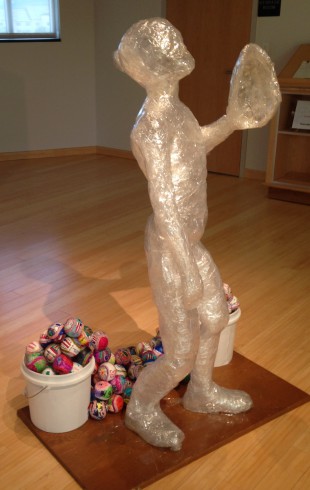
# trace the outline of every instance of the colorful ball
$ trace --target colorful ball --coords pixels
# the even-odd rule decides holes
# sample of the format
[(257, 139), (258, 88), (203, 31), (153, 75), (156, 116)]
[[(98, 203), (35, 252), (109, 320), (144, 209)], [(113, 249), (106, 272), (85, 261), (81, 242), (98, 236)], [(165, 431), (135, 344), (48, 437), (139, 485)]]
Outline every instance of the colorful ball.
[(137, 365), (131, 364), (128, 369), (128, 375), (131, 380), (136, 381), (136, 380), (143, 369), (144, 369), (142, 365)]
[(89, 338), (91, 340), (93, 334), (93, 330), (91, 329), (92, 328), (86, 325), (84, 325), (84, 329), (82, 330), (84, 330), (86, 334)]
[(153, 349), (153, 351), (155, 350), (161, 353), (162, 355), (164, 352), (164, 348), (162, 343), (158, 344), (157, 344), (156, 348)]
[(39, 341), (43, 348), (45, 347), (52, 342), (52, 341), (48, 335), (48, 330), (46, 329), (40, 336)]
[(134, 384), (134, 381), (132, 380), (127, 376), (125, 379), (126, 383), (125, 384), (125, 390), (127, 387), (131, 387), (132, 388)]
[(110, 383), (106, 381), (100, 381), (95, 384), (94, 390), (94, 394), (97, 399), (102, 400), (109, 400), (111, 397), (113, 393), (113, 389)]
[(102, 363), (98, 368), (98, 374), (101, 380), (106, 381), (110, 381), (115, 378), (116, 373), (116, 369), (114, 365), (108, 362), (104, 363)]
[(157, 347), (157, 346), (162, 344), (161, 338), (160, 336), (156, 336), (151, 339), (150, 344), (153, 349)]
[(73, 361), (68, 357), (65, 354), (61, 353), (54, 359), (53, 364), (52, 366), (54, 371), (58, 374), (67, 374), (71, 373), (73, 365)]
[(232, 294), (232, 290), (228, 284), (227, 283), (223, 283), (223, 289), (225, 294), (226, 300), (226, 301), (230, 301), (231, 300), (233, 296)]
[(151, 345), (147, 342), (139, 342), (136, 347), (136, 351), (139, 356), (141, 356), (143, 352), (147, 351), (151, 351), (152, 349)]
[(109, 358), (108, 362), (114, 365), (115, 365), (116, 362), (114, 353), (111, 352), (110, 358)]
[(66, 335), (63, 324), (57, 322), (49, 327), (47, 331), (48, 336), (50, 339), (51, 340), (57, 343), (59, 343), (64, 339)]
[(46, 367), (42, 372), (43, 376), (44, 375), (52, 376), (56, 374), (52, 368), (50, 367)]
[(113, 394), (107, 404), (107, 408), (109, 412), (116, 413), (120, 412), (123, 408), (124, 404), (124, 400), (122, 396), (118, 394)]
[(163, 355), (163, 352), (157, 349), (158, 348), (153, 348), (152, 352), (153, 352), (156, 357), (157, 358)]
[(96, 420), (101, 420), (105, 418), (107, 413), (105, 402), (97, 400), (92, 400), (94, 401), (91, 401), (88, 408), (90, 417)]
[(52, 364), (55, 358), (61, 353), (61, 349), (59, 344), (53, 343), (51, 343), (46, 347), (44, 351), (44, 355), (47, 361)]
[(76, 344), (82, 347), (89, 346), (90, 340), (91, 342), (92, 334), (88, 330), (87, 331), (85, 326), (78, 337), (73, 339)]
[(98, 351), (102, 351), (106, 349), (108, 345), (108, 338), (106, 334), (102, 331), (96, 331), (92, 333), (92, 338), (89, 345), (93, 349)]
[(121, 348), (114, 352), (116, 363), (125, 366), (129, 365), (131, 362), (131, 354), (128, 348)]
[(95, 350), (94, 352), (94, 356), (96, 361), (99, 365), (105, 362), (110, 362), (111, 354), (111, 350), (107, 347), (106, 349), (102, 350)]
[(31, 361), (26, 363), (26, 367), (32, 371), (34, 372), (41, 373), (42, 373), (47, 366), (47, 363), (45, 357), (40, 355), (36, 357)]
[(127, 404), (128, 404), (132, 393), (132, 389), (134, 388), (127, 386), (124, 390), (122, 395), (124, 400), (124, 403)]
[(78, 318), (69, 317), (66, 321), (64, 325), (64, 329), (67, 335), (70, 337), (78, 338), (82, 331), (84, 326), (83, 322)]
[(235, 296), (233, 296), (227, 304), (229, 312), (230, 313), (232, 313), (236, 311), (240, 306), (240, 304), (237, 297)]
[(117, 376), (121, 376), (125, 377), (127, 376), (127, 372), (126, 368), (123, 365), (117, 364), (114, 365), (115, 369), (115, 375)]
[(93, 352), (89, 349), (86, 347), (84, 350), (80, 351), (78, 355), (75, 357), (75, 361), (80, 364), (84, 367), (89, 363), (93, 356)]
[(37, 341), (34, 341), (30, 343), (26, 346), (26, 354), (37, 353), (39, 353), (41, 356), (43, 353), (43, 348), (41, 344)]
[(141, 358), (144, 364), (151, 362), (154, 362), (157, 358), (153, 351), (154, 350), (149, 350), (142, 352), (141, 357)]
[(64, 339), (63, 340), (60, 345), (61, 351), (69, 357), (74, 357), (78, 355), (81, 349), (77, 346), (75, 342), (69, 336)]
[(125, 377), (121, 376), (117, 376), (109, 383), (112, 385), (113, 391), (114, 393), (119, 394), (123, 393), (124, 390), (126, 385), (126, 381)]
[(26, 353), (24, 357), (24, 360), (26, 365), (29, 364), (36, 359), (42, 355), (43, 354), (37, 353), (39, 352), (35, 352), (33, 353)]
[(142, 365), (143, 363), (141, 357), (137, 355), (132, 355), (131, 358), (131, 363), (137, 365)]
[(84, 367), (80, 364), (76, 362), (73, 362), (71, 373), (75, 373), (80, 372), (83, 368)]

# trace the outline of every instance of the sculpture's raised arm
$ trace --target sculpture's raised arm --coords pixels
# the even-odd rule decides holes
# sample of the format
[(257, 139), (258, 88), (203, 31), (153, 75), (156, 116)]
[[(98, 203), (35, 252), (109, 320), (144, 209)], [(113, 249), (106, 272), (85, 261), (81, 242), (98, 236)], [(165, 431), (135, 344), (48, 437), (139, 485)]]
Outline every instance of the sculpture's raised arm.
[(222, 142), (226, 140), (228, 136), (229, 136), (237, 129), (230, 118), (225, 115), (221, 117), (221, 118), (214, 122), (201, 128), (206, 145), (206, 150), (208, 154), (213, 148), (214, 148)]

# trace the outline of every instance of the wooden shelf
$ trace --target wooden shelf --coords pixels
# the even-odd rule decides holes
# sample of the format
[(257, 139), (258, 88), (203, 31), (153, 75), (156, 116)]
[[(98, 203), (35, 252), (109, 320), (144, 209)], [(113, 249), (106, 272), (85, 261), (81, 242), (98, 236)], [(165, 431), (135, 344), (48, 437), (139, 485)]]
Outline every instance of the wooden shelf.
[(309, 204), (310, 184), (310, 131), (291, 128), (292, 127), (297, 101), (302, 100), (310, 101), (310, 79), (306, 79), (294, 78), (294, 74), (299, 67), (302, 61), (310, 60), (310, 45), (301, 45), (278, 77), (282, 95), (282, 102), (277, 115), (274, 118), (270, 125), (268, 157), (266, 177), (266, 183), (269, 189), (269, 196), (279, 199), (290, 200), (297, 202), (301, 202)]
[(306, 131), (295, 129), (288, 129), (286, 130), (279, 130), (278, 133), (279, 134), (293, 135), (298, 137), (299, 136), (310, 136), (310, 131)]
[(287, 184), (287, 186), (293, 187), (304, 187), (306, 192), (310, 192), (310, 174), (298, 172), (287, 172), (286, 174), (281, 177), (280, 177), (273, 183)]
[(294, 89), (298, 91), (304, 89), (309, 89), (309, 79), (293, 78), (300, 65), (304, 61), (310, 60), (310, 44), (305, 44), (299, 46), (299, 47), (279, 75), (278, 79), (282, 89), (288, 88), (293, 91)]

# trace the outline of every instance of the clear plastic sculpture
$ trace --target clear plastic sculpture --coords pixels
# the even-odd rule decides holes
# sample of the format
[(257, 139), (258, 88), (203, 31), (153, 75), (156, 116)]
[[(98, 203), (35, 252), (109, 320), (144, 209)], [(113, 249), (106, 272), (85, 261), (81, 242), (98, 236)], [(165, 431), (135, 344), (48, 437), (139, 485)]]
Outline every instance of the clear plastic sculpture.
[(206, 413), (220, 412), (234, 414), (249, 410), (252, 406), (252, 400), (246, 392), (219, 387), (211, 378), (220, 334), (228, 322), (228, 311), (220, 275), (210, 254), (201, 243), (207, 220), (206, 154), (223, 141), (235, 130), (261, 127), (267, 123), (274, 114), (281, 100), (279, 88), (273, 66), (267, 54), (257, 45), (249, 44), (242, 50), (233, 71), (226, 115), (208, 126), (200, 127), (195, 117), (178, 98), (178, 82), (194, 69), (194, 59), (185, 47), (180, 32), (165, 19), (155, 18), (137, 22), (125, 33), (115, 54), (115, 60), (118, 67), (146, 89), (147, 95), (131, 134), (132, 150), (148, 182), (149, 195), (153, 211), (146, 225), (145, 244), (151, 288), (158, 309), (160, 333), (164, 347), (164, 355), (144, 369), (135, 384), (125, 417), (125, 425), (152, 445), (179, 450), (185, 435), (161, 410), (159, 401), (190, 373), (190, 381), (182, 401), (184, 407), (192, 411)]

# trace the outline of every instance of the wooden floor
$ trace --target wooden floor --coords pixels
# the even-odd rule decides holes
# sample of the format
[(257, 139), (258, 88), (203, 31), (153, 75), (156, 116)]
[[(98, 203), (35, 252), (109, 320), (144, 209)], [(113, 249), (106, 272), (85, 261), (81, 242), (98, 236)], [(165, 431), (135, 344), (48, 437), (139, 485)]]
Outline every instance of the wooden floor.
[[(99, 156), (82, 156), (5, 162), (0, 163), (1, 206), (0, 210), (1, 366), (0, 374), (1, 396), (1, 489), (28, 489), (71, 490), (80, 488), (16, 416), (16, 410), (28, 403), (23, 394), (25, 384), (19, 368), (26, 343), (38, 338), (39, 334), (53, 322), (66, 319), (69, 315), (78, 316), (92, 328), (106, 330), (113, 348), (149, 339), (157, 328), (157, 314), (151, 297), (143, 248), (144, 227), (150, 208), (145, 179), (133, 161)], [(309, 362), (310, 266), (310, 207), (267, 199), (263, 183), (210, 174), (208, 185), (209, 220), (203, 241), (217, 262), (224, 281), (229, 283), (241, 302), (242, 315), (238, 325), (235, 350), (303, 390), (309, 392), (310, 376)], [(246, 490), (303, 489), (310, 488), (309, 406), (305, 405), (263, 426), (148, 487), (153, 490), (178, 489)], [(110, 488), (107, 481), (101, 488)]]

